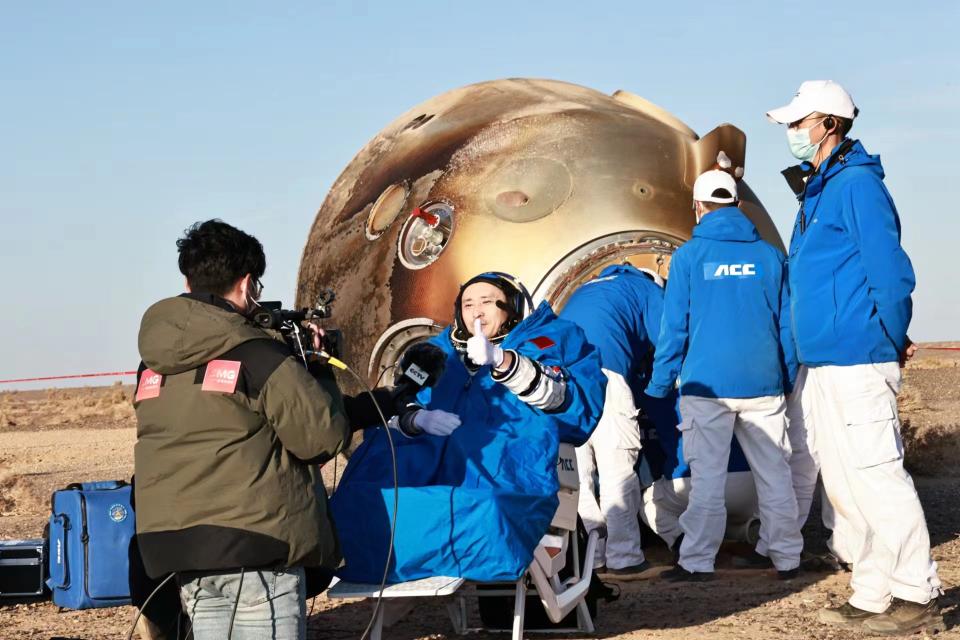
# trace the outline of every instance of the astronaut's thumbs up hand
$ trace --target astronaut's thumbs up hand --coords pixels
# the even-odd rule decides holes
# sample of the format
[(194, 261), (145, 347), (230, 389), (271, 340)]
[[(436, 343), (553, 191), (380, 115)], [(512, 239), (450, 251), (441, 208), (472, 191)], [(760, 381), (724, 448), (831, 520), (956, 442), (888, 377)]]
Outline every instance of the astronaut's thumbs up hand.
[(483, 333), (482, 326), (480, 318), (475, 318), (473, 336), (467, 340), (467, 354), (471, 361), (478, 366), (491, 365), (495, 367), (499, 366), (503, 362), (504, 356), (504, 352), (500, 347), (491, 343)]

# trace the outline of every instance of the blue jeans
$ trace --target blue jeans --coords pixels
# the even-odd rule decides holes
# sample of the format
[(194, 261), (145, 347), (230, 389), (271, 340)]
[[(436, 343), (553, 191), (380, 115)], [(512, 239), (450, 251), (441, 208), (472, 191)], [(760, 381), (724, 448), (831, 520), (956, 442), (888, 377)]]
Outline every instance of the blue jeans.
[[(181, 579), (180, 588), (181, 598), (192, 623), (195, 640), (226, 640), (233, 617), (232, 640), (304, 640), (306, 633), (306, 587), (303, 567), (283, 570), (248, 570), (243, 572), (241, 585), (241, 572), (214, 573)], [(236, 605), (236, 615), (232, 614)]]

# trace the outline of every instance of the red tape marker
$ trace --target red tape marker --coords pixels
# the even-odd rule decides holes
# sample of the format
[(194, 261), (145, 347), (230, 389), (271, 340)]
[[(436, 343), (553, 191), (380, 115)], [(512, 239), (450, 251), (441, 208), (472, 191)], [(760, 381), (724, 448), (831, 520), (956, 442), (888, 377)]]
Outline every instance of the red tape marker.
[(55, 376), (16, 379), (0, 380), (0, 384), (9, 383), (32, 382), (69, 379), (100, 377), (135, 376), (138, 371), (121, 371), (119, 372), (91, 373), (71, 375)]
[[(0, 380), (0, 384), (10, 383), (33, 382), (70, 379), (75, 379), (99, 377), (135, 376), (138, 371), (120, 371), (116, 372), (90, 373), (72, 375), (54, 376), (14, 379)], [(917, 347), (921, 350), (960, 351), (960, 347)]]

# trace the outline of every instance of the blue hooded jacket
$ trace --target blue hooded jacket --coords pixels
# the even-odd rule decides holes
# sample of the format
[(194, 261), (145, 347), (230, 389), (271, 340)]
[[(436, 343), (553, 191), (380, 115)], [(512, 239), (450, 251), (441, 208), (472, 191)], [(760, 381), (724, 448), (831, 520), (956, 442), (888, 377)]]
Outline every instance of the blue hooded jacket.
[[(601, 415), (605, 381), (598, 356), (576, 325), (556, 318), (546, 302), (511, 331), (500, 345), (552, 368), (567, 379), (565, 403), (556, 411), (547, 413), (528, 405), (491, 377), (489, 365), (470, 373), (451, 344), (449, 327), (431, 341), (447, 353), (446, 369), (434, 388), (424, 389), (417, 398), (424, 407), (458, 413), (463, 424), (448, 437), (425, 435), (409, 438), (392, 431), (398, 467), (399, 495), (394, 550), (388, 573), (389, 583), (435, 576), (458, 576), (480, 581), (516, 580), (528, 566), (558, 507), (558, 448), (561, 441), (579, 445), (588, 439)], [(366, 430), (363, 444), (353, 454), (330, 504), (346, 564), (337, 574), (347, 580), (378, 584), (382, 578), (389, 546), (394, 494), (390, 448), (382, 429)]]
[(883, 183), (884, 173), (878, 156), (868, 155), (859, 141), (854, 141), (847, 151), (837, 147), (826, 162), (824, 171), (814, 173), (807, 181), (802, 205), (795, 224), (790, 246), (790, 282), (793, 329), (799, 361), (808, 366), (865, 364), (897, 361), (904, 348), (912, 310), (911, 294), (915, 285), (915, 275), (910, 261), (900, 244), (901, 228), (896, 208)]
[[(598, 349), (603, 367), (624, 377), (632, 389), (636, 406), (643, 410), (644, 416), (639, 420), (643, 444), (638, 472), (642, 486), (646, 487), (660, 477), (674, 478), (689, 477), (690, 471), (682, 453), (682, 433), (676, 428), (680, 421), (677, 404), (677, 394), (673, 391), (664, 398), (654, 398), (642, 392), (648, 381), (652, 364), (652, 352), (660, 332), (664, 292), (652, 279), (630, 264), (608, 266), (596, 278), (585, 283), (574, 292), (560, 313), (561, 318), (575, 322), (583, 329), (588, 341)], [(732, 443), (728, 472), (734, 472), (750, 470), (735, 436)]]
[(790, 333), (789, 304), (785, 258), (779, 250), (762, 240), (752, 222), (736, 207), (725, 207), (706, 214), (694, 229), (693, 238), (677, 250), (672, 259), (652, 377), (646, 393), (655, 397), (665, 397), (673, 388), (679, 375), (681, 394), (706, 397), (747, 398), (782, 394), (791, 390), (797, 367), (794, 344)]
[(561, 318), (574, 322), (583, 329), (588, 341), (598, 349), (603, 368), (621, 375), (631, 387), (636, 406), (641, 407), (644, 400), (643, 390), (648, 382), (653, 349), (660, 332), (660, 322), (663, 305), (663, 290), (649, 277), (631, 264), (607, 266), (596, 278), (581, 285), (569, 299), (560, 313)]

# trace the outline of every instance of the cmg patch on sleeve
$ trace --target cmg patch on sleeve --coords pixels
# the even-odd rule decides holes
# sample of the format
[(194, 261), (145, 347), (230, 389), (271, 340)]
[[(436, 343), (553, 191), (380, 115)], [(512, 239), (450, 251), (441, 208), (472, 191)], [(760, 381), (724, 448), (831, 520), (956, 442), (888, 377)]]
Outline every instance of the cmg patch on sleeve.
[(141, 401), (147, 399), (155, 398), (159, 396), (163, 380), (163, 376), (149, 369), (146, 369), (142, 372), (135, 396), (135, 401)]
[(241, 363), (240, 361), (222, 360), (213, 360), (208, 363), (206, 369), (201, 388), (202, 391), (208, 391), (226, 393), (234, 393), (237, 385)]
[(545, 336), (540, 336), (528, 340), (542, 350), (554, 346), (556, 343), (551, 339)]

